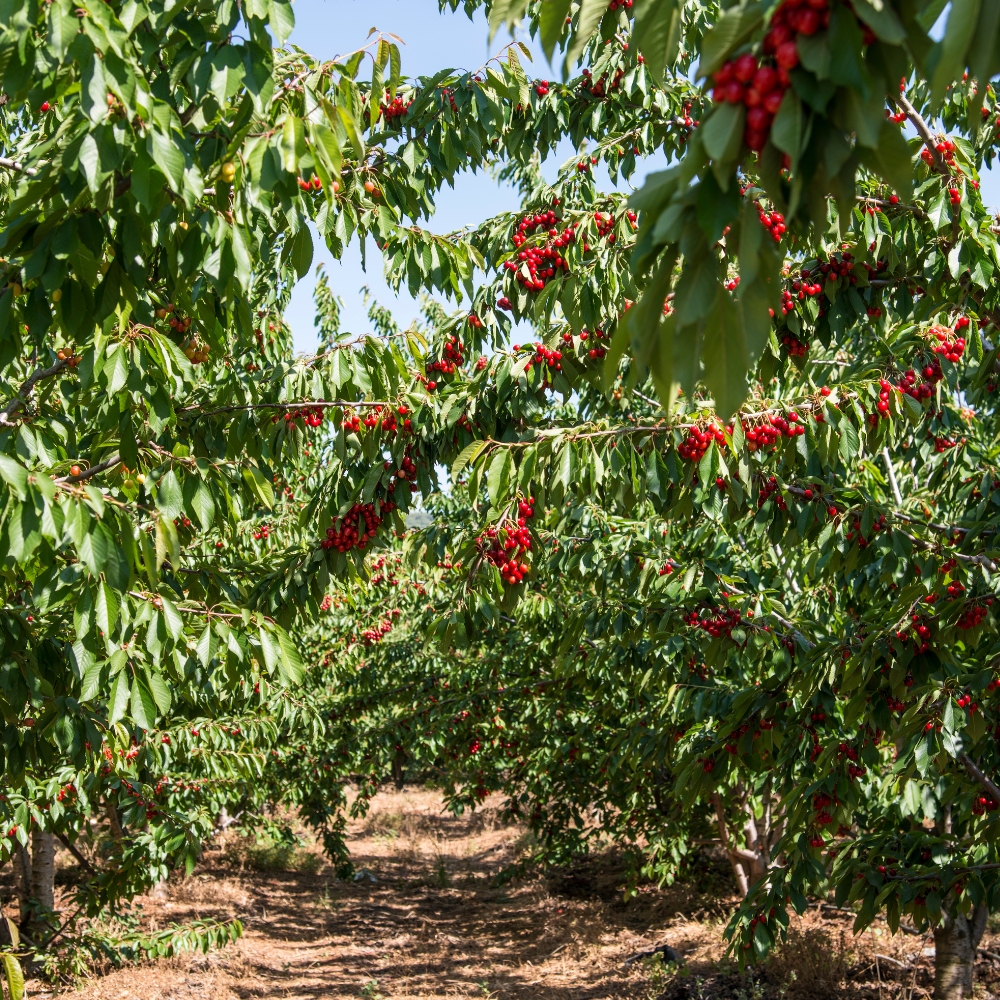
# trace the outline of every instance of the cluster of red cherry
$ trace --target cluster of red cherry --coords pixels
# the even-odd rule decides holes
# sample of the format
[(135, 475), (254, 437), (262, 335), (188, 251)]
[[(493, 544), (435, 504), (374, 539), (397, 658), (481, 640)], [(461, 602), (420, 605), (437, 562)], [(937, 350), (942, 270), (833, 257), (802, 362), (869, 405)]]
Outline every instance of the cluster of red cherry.
[[(781, 339), (781, 343), (786, 349), (788, 355), (794, 357), (805, 357), (808, 351), (808, 344), (803, 342), (794, 334), (790, 332), (785, 332)], [(783, 311), (790, 311), (794, 307), (789, 301), (789, 306), (788, 310), (783, 309)], [(788, 295), (790, 301), (791, 295), (787, 292), (783, 292), (783, 296)]]
[[(395, 471), (395, 480), (406, 480), (410, 482), (416, 482), (418, 475), (417, 468), (409, 453), (409, 447), (400, 462), (400, 467)], [(386, 470), (390, 468), (390, 463), (386, 460), (385, 465)]]
[[(967, 629), (978, 627), (988, 615), (987, 607), (979, 604), (974, 604), (966, 607), (963, 612), (959, 620), (956, 624), (958, 628)], [(988, 598), (985, 603), (987, 605), (992, 604), (992, 598)]]
[(787, 510), (786, 502), (781, 492), (776, 477), (772, 475), (766, 480), (761, 483), (758, 495), (758, 507), (761, 508), (770, 499), (772, 495), (777, 495), (776, 504), (779, 510)]
[[(860, 517), (855, 517), (852, 522), (851, 529), (846, 533), (845, 537), (848, 541), (852, 541), (856, 532), (858, 539), (859, 547), (863, 549), (872, 541), (871, 536), (868, 538), (863, 537), (861, 531), (861, 522)], [(885, 515), (881, 515), (872, 523), (872, 533), (878, 533), (887, 529), (887, 525)]]
[(254, 529), (253, 535), (254, 539), (262, 539), (267, 540), (269, 537), (270, 529), (267, 524), (263, 524)]
[[(463, 344), (455, 335), (449, 335), (446, 339), (442, 359), (427, 363), (427, 372), (438, 372), (442, 374), (453, 374), (464, 363)], [(477, 317), (470, 317), (470, 323)]]
[[(614, 222), (614, 217), (609, 212), (606, 216), (600, 212), (595, 212), (594, 217), (598, 238), (602, 238), (607, 237), (609, 243), (614, 243), (616, 239), (615, 233), (611, 232)], [(588, 249), (585, 245), (585, 250)]]
[[(947, 165), (949, 166), (953, 165), (956, 148), (955, 144), (949, 140), (942, 140), (935, 144), (935, 150), (940, 154)], [(932, 152), (925, 147), (921, 152), (921, 158), (925, 164), (932, 167), (934, 164), (934, 158)]]
[(506, 527), (497, 528), (491, 527), (479, 538), (477, 543), (485, 558), (497, 567), (504, 582), (512, 586), (520, 583), (530, 570), (530, 564), (519, 560), (532, 548), (530, 531), (526, 527), (526, 521), (533, 516), (534, 497), (529, 497), (527, 502), (519, 501), (519, 515), (516, 528)]
[(934, 335), (939, 343), (932, 345), (931, 349), (934, 353), (941, 354), (949, 361), (956, 363), (961, 360), (966, 344), (965, 338), (959, 335), (959, 331), (965, 330), (969, 325), (969, 319), (963, 316), (956, 321), (954, 335), (951, 329), (941, 326), (935, 326), (930, 329), (929, 333)]
[[(310, 407), (306, 406), (292, 410), (287, 410), (283, 416), (284, 422), (289, 426), (293, 426), (299, 417), (303, 418), (305, 425), (309, 427), (317, 428), (322, 425), (324, 414), (324, 409), (320, 407)], [(272, 416), (272, 423), (277, 423), (279, 419), (279, 414)]]
[(814, 796), (813, 805), (815, 814), (814, 821), (817, 825), (829, 825), (833, 820), (827, 811), (827, 809), (830, 805), (839, 806), (840, 804), (836, 797), (832, 797), (825, 793), (820, 793)]
[(613, 12), (618, 9), (631, 9), (633, 5), (633, 0), (611, 0), (608, 9)]
[[(541, 342), (535, 342), (533, 346), (535, 353), (531, 360), (532, 365), (544, 365), (548, 368), (553, 368), (557, 371), (561, 371), (561, 362), (562, 352), (557, 350), (550, 350), (544, 346)], [(515, 344), (511, 346), (515, 354), (521, 350), (521, 345)], [(526, 350), (530, 348), (524, 346)]]
[(794, 42), (786, 42), (774, 53), (778, 68), (767, 65), (759, 66), (756, 57), (748, 53), (726, 63), (712, 76), (715, 84), (711, 97), (715, 103), (743, 104), (748, 110), (743, 140), (752, 151), (759, 152), (766, 145), (773, 120), (782, 102), (785, 91), (790, 84), (788, 71), (798, 63), (798, 53)]
[[(568, 270), (569, 264), (559, 251), (575, 240), (577, 224), (571, 224), (560, 233), (554, 226), (557, 220), (554, 212), (549, 211), (536, 216), (523, 218), (511, 240), (518, 249), (517, 260), (504, 261), (504, 269), (515, 272), (516, 279), (527, 288), (537, 290), (544, 288), (547, 280), (555, 276), (557, 269)], [(519, 249), (539, 225), (547, 228), (549, 240), (545, 245)], [(509, 300), (505, 298), (498, 303), (501, 308), (510, 309)]]
[[(753, 732), (753, 739), (755, 740), (761, 735), (762, 731), (767, 731), (773, 729), (777, 723), (772, 719), (760, 718), (757, 724), (758, 728)], [(750, 727), (748, 723), (744, 723), (733, 735), (737, 738), (749, 732)], [(726, 745), (726, 751), (733, 755), (737, 753), (738, 747), (735, 742), (728, 742)], [(698, 672), (702, 680), (707, 679), (707, 670)], [(752, 617), (752, 613), (748, 613), (748, 617)]]
[(927, 437), (934, 437), (934, 453), (943, 453), (957, 446), (958, 442), (949, 438), (932, 435), (929, 431)]
[(799, 422), (800, 418), (797, 411), (792, 410), (787, 417), (779, 413), (771, 413), (767, 415), (767, 422), (754, 425), (745, 417), (740, 418), (749, 451), (773, 451), (782, 437), (791, 438), (805, 434), (805, 427)]
[(318, 175), (314, 175), (310, 182), (299, 176), (297, 179), (298, 186), (304, 191), (321, 190), (323, 186), (321, 179)]
[(994, 800), (985, 796), (979, 796), (974, 800), (971, 811), (975, 815), (982, 815), (988, 811), (993, 811), (1000, 808), (1000, 805)]
[(389, 104), (381, 103), (381, 113), (387, 122), (405, 116), (408, 109), (413, 102), (412, 100), (406, 101), (399, 95), (390, 101), (390, 91), (386, 90), (385, 97), (385, 101), (389, 101)]
[(323, 599), (320, 606), (320, 610), (324, 612), (330, 610), (332, 603), (332, 599), (330, 595), (326, 595)]
[(713, 637), (718, 637), (723, 635), (727, 638), (731, 638), (732, 630), (741, 626), (742, 614), (738, 609), (726, 608), (712, 618), (700, 618), (697, 611), (690, 612), (684, 616), (684, 622), (689, 625), (701, 629)]
[(405, 405), (400, 405), (394, 410), (390, 408), (375, 408), (376, 415), (381, 417), (380, 430), (389, 437), (394, 437), (400, 428), (398, 417), (402, 417), (402, 433), (412, 433), (411, 421), (407, 415), (409, 411)]
[(548, 80), (540, 80), (535, 82), (534, 88), (538, 97), (543, 97), (547, 95), (549, 91)]
[(75, 787), (71, 782), (61, 788), (57, 795), (57, 801), (62, 802), (68, 800), (73, 801), (77, 794)]
[(369, 647), (373, 644), (381, 641), (382, 637), (390, 631), (392, 627), (391, 619), (387, 618), (381, 621), (377, 626), (364, 630), (361, 634), (361, 641), (365, 647)]
[[(345, 552), (355, 547), (363, 550), (369, 540), (374, 539), (383, 519), (381, 515), (386, 514), (395, 509), (395, 504), (390, 501), (382, 501), (380, 514), (376, 514), (374, 503), (363, 504), (356, 502), (342, 520), (339, 529), (335, 527), (338, 519), (326, 530), (326, 538), (320, 542), (323, 549), (335, 548), (340, 552)], [(358, 531), (363, 519), (364, 531)]]
[(694, 427), (689, 429), (687, 437), (678, 447), (678, 454), (683, 458), (694, 463), (699, 462), (713, 440), (721, 447), (725, 447), (726, 441), (722, 426), (710, 424), (706, 428)]
[(583, 78), (579, 86), (593, 97), (602, 98), (607, 95), (607, 91), (617, 89), (624, 74), (624, 69), (620, 67), (616, 71), (609, 87), (607, 83), (607, 73), (603, 73), (596, 83), (593, 81), (591, 71), (585, 68), (582, 72)]

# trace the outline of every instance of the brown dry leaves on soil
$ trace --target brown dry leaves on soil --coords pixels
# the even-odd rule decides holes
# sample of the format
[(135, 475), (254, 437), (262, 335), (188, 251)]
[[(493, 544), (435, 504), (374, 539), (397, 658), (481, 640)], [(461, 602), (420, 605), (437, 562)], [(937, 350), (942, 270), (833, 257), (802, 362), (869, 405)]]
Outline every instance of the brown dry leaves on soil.
[[(29, 997), (73, 996), (83, 1000), (172, 1000), (180, 997), (219, 1000), (341, 998), (400, 1000), (443, 996), (551, 1000), (726, 998), (798, 997), (852, 999), (929, 997), (932, 960), (921, 953), (930, 941), (901, 935), (891, 938), (884, 926), (853, 939), (850, 918), (813, 909), (793, 922), (789, 941), (756, 980), (741, 977), (724, 958), (723, 927), (735, 899), (681, 885), (661, 890), (648, 886), (626, 904), (622, 899), (622, 867), (613, 852), (583, 859), (571, 868), (496, 888), (492, 877), (523, 850), (523, 831), (503, 824), (491, 808), (458, 819), (442, 812), (441, 796), (420, 788), (380, 792), (367, 819), (351, 822), (349, 845), (361, 879), (339, 883), (315, 844), (294, 854), (291, 870), (256, 870), (253, 846), (231, 833), (214, 843), (190, 878), (172, 880), (163, 897), (143, 899), (144, 926), (150, 929), (197, 919), (240, 917), (245, 937), (220, 953), (184, 957), (110, 972), (56, 995), (41, 981), (29, 982)], [(677, 951), (681, 970), (622, 964), (629, 955), (667, 942)], [(986, 961), (977, 966), (980, 998), (1000, 989), (1000, 978)], [(904, 969), (880, 959), (876, 970), (875, 954), (893, 957)]]

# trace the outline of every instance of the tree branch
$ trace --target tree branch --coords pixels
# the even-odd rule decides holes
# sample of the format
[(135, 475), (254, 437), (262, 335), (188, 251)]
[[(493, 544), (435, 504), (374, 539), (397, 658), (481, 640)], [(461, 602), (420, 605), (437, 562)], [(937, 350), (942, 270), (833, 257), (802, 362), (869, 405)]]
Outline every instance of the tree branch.
[(395, 403), (383, 401), (317, 401), (286, 404), (252, 404), (232, 406), (209, 411), (198, 411), (198, 407), (188, 407), (177, 411), (179, 415), (194, 413), (192, 419), (223, 413), (247, 410), (264, 409), (287, 410), (297, 410), (323, 408), (382, 407), (394, 407)]
[(37, 172), (36, 168), (29, 167), (19, 161), (4, 157), (0, 157), (0, 168), (2, 168), (18, 172), (24, 173), (29, 176), (35, 176)]
[(84, 481), (120, 463), (121, 459), (120, 455), (116, 453), (113, 457), (103, 462), (84, 470), (77, 476), (68, 476), (56, 478), (54, 482), (61, 485), (66, 484), (73, 484)]
[(73, 843), (71, 843), (65, 835), (57, 832), (56, 836), (63, 845), (69, 851), (85, 870), (96, 875), (96, 870), (93, 866), (82, 854)]
[(941, 154), (937, 149), (934, 139), (926, 123), (902, 92), (897, 96), (889, 96), (902, 110), (912, 123), (931, 154), (936, 172), (945, 175), (951, 175)]
[(891, 489), (895, 500), (898, 505), (902, 506), (903, 501), (901, 495), (895, 476), (889, 451), (886, 446), (881, 453), (884, 460)]
[(38, 368), (27, 378), (18, 391), (18, 398), (11, 401), (0, 411), (0, 425), (7, 426), (18, 426), (9, 420), (10, 416), (26, 402), (26, 398), (38, 381), (53, 376), (69, 365), (67, 360), (61, 359), (49, 368)]
[(959, 761), (963, 764), (972, 777), (982, 786), (996, 803), (1000, 804), (1000, 788), (988, 777), (982, 772), (967, 753), (961, 752), (958, 756)]

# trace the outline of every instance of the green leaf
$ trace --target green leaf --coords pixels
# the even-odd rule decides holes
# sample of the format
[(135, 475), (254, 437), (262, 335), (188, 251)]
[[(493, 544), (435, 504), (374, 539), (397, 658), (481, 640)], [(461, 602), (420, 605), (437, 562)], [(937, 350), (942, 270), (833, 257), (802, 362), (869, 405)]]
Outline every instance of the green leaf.
[[(171, 136), (165, 135), (155, 128), (147, 132), (147, 152), (169, 181), (173, 191), (178, 194), (183, 191), (185, 162), (183, 154)], [(106, 115), (106, 102), (103, 110)]]
[(291, 3), (287, 0), (268, 0), (269, 24), (279, 44), (283, 44), (290, 36), (294, 29), (295, 21)]
[(97, 588), (95, 606), (96, 619), (98, 626), (104, 633), (106, 637), (110, 637), (117, 625), (119, 614), (119, 603), (117, 595), (107, 583), (102, 581)]
[(677, 0), (637, 0), (634, 11), (635, 15), (633, 37), (637, 42), (647, 68), (659, 85), (664, 86), (667, 68), (677, 60), (683, 28), (682, 5)]
[(495, 453), (490, 465), (487, 480), (487, 488), (491, 502), (495, 507), (499, 506), (501, 497), (506, 493), (512, 467), (512, 460), (509, 449), (503, 447)]
[(563, 72), (564, 78), (568, 75), (569, 68), (574, 65), (597, 29), (608, 7), (609, 0), (581, 0), (574, 32), (566, 53)]
[(145, 680), (161, 714), (166, 716), (169, 712), (172, 704), (172, 697), (170, 688), (162, 675), (154, 671), (146, 671)]
[(131, 715), (136, 724), (142, 729), (149, 730), (154, 727), (157, 713), (156, 705), (150, 692), (140, 680), (136, 679), (132, 685), (131, 698)]
[(305, 667), (297, 648), (288, 634), (283, 629), (276, 629), (281, 656), (281, 672), (287, 683), (294, 684), (300, 683), (305, 674)]
[[(717, 106), (704, 124), (700, 127), (704, 149), (712, 159), (725, 163), (735, 160), (742, 142), (746, 114), (746, 110), (742, 104), (725, 103)], [(791, 90), (787, 90), (783, 106), (787, 101)]]
[(164, 621), (171, 636), (175, 642), (180, 639), (183, 632), (183, 621), (181, 615), (176, 606), (170, 599), (161, 594), (159, 597), (163, 614)]
[(771, 132), (771, 141), (775, 147), (789, 155), (795, 163), (799, 155), (803, 134), (803, 119), (801, 101), (793, 88), (788, 88), (773, 122)]
[(746, 374), (749, 364), (746, 346), (731, 302), (720, 285), (718, 289), (716, 307), (706, 318), (703, 336), (702, 358), (705, 366), (705, 380), (712, 393), (718, 414), (726, 420), (736, 411), (745, 399), (747, 394)]
[(175, 472), (171, 468), (160, 478), (156, 485), (155, 502), (157, 507), (165, 518), (171, 521), (183, 516), (183, 492)]
[(884, 0), (853, 0), (853, 10), (857, 17), (868, 26), (879, 39), (892, 45), (901, 45), (906, 38), (906, 30), (893, 8)]
[(966, 62), (967, 54), (975, 36), (975, 31), (979, 18), (980, 0), (952, 0), (951, 7), (943, 39), (936, 47), (938, 58), (930, 80), (931, 86), (931, 100), (936, 105), (940, 103), (948, 87), (961, 77)]
[(122, 670), (115, 676), (108, 699), (108, 723), (110, 727), (124, 717), (128, 708), (130, 692), (127, 670)]
[(455, 460), (451, 468), (451, 481), (453, 485), (457, 482), (459, 476), (466, 465), (473, 461), (480, 451), (486, 447), (488, 442), (484, 441), (475, 441), (465, 447)]
[(243, 478), (260, 503), (268, 509), (272, 509), (274, 505), (274, 497), (272, 485), (256, 466), (250, 465), (243, 468)]
[(27, 472), (23, 466), (14, 459), (0, 453), (0, 477), (12, 487), (21, 501), (25, 500), (27, 496)]
[(509, 23), (511, 27), (511, 34), (514, 34), (514, 26), (523, 16), (527, 7), (528, 0), (494, 0), (490, 12), (490, 22), (489, 41), (491, 42), (502, 24)]
[(293, 238), (289, 260), (300, 279), (307, 274), (312, 264), (313, 258), (313, 242), (309, 227), (303, 224)]
[(25, 993), (25, 984), (23, 972), (17, 959), (11, 954), (6, 952), (1, 955), (9, 993), (9, 1000), (23, 1000)]
[(279, 645), (268, 631), (262, 626), (259, 630), (259, 635), (264, 663), (268, 673), (272, 674), (280, 661), (281, 655), (281, 650)]
[(572, 0), (546, 0), (541, 4), (539, 16), (540, 37), (547, 60), (551, 63), (555, 47), (561, 36), (566, 26), (566, 19), (571, 7)]

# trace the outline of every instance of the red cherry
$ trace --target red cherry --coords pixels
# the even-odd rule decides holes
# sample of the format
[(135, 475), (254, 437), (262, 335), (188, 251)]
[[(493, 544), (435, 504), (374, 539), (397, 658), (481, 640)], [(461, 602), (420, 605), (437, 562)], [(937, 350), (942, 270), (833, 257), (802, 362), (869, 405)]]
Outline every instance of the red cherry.
[(733, 74), (736, 79), (744, 83), (750, 82), (753, 78), (758, 68), (757, 61), (753, 55), (746, 53), (738, 58), (735, 62)]
[(760, 94), (764, 95), (773, 90), (777, 83), (777, 73), (771, 66), (763, 66), (757, 70), (754, 76), (752, 85)]
[(772, 89), (763, 97), (762, 108), (770, 114), (776, 114), (780, 107), (784, 96), (784, 91), (780, 89)]
[(760, 131), (764, 131), (771, 125), (771, 115), (762, 107), (752, 107), (748, 113), (747, 118), (747, 126), (749, 130)]
[(730, 103), (736, 104), (742, 102), (744, 95), (744, 87), (738, 80), (731, 80), (725, 87), (725, 94), (726, 100)]
[(799, 56), (797, 48), (797, 43), (793, 41), (785, 41), (776, 49), (775, 56), (776, 61), (781, 68), (788, 70), (798, 65), (799, 60)]
[(814, 34), (818, 29), (820, 25), (820, 19), (816, 10), (809, 8), (801, 9), (796, 20), (795, 25), (800, 33), (808, 36)]

